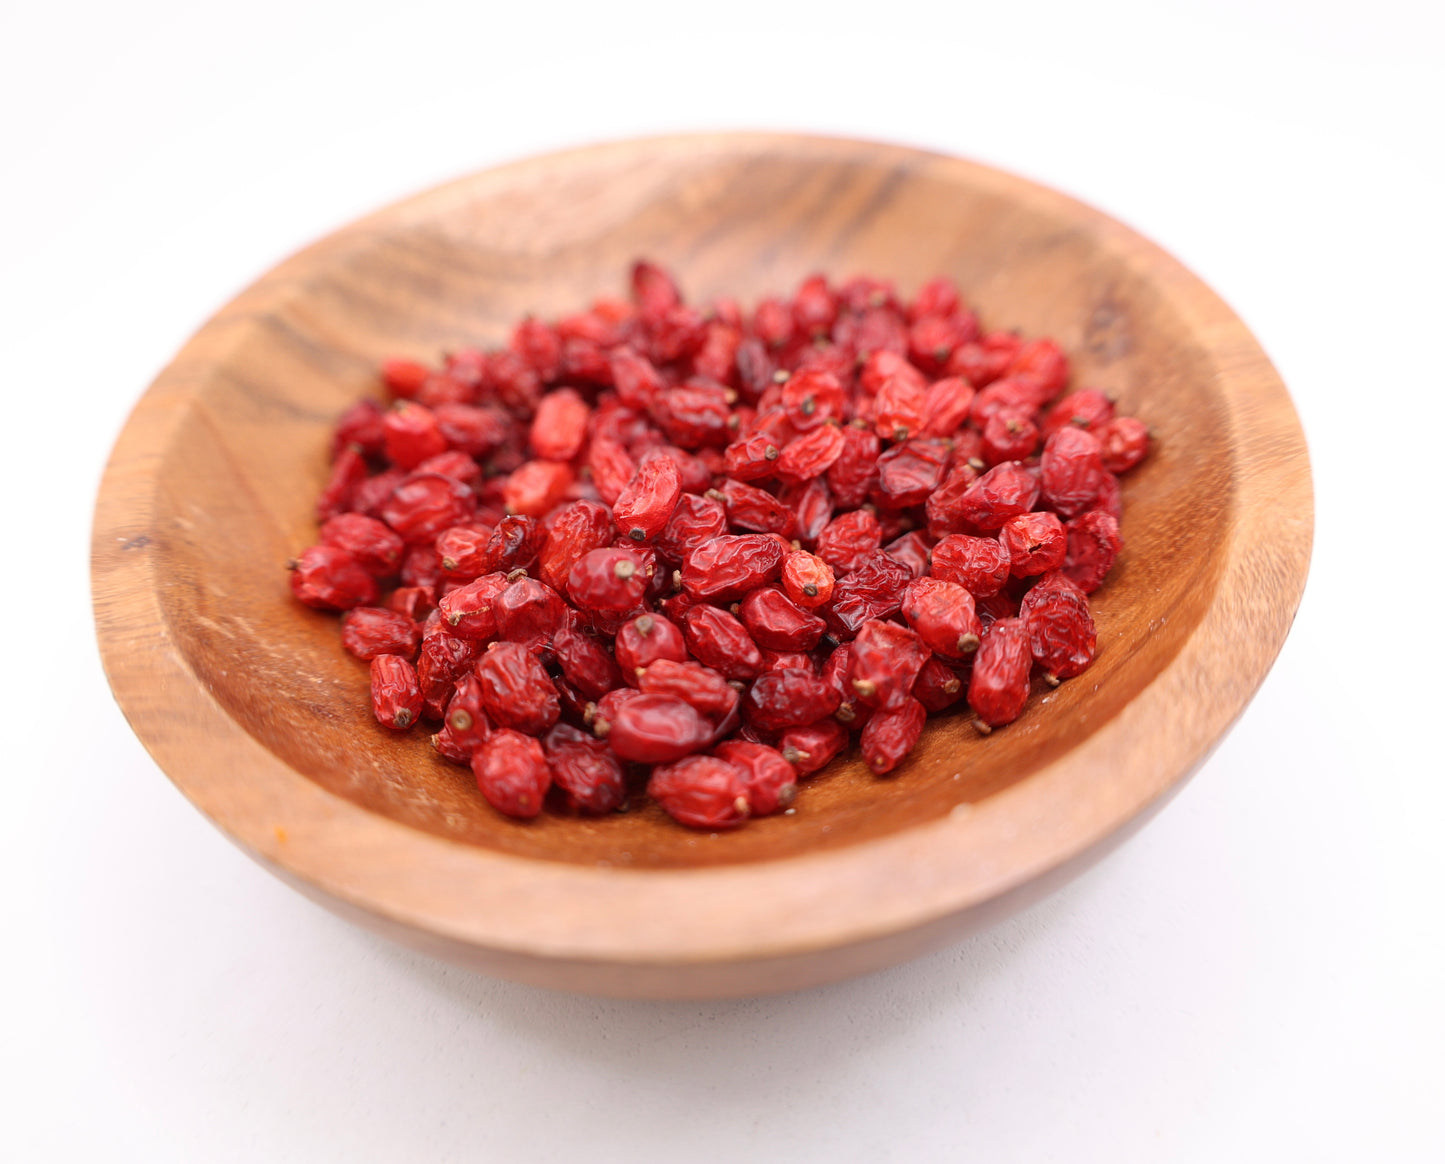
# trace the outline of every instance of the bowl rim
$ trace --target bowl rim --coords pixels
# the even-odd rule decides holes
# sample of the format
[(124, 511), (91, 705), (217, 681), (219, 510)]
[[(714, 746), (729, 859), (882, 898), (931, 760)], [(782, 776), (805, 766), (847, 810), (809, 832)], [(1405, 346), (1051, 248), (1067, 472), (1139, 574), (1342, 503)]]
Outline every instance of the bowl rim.
[[(1173, 792), (1195, 771), (1245, 708), (1281, 649), (1303, 592), (1312, 543), (1313, 497), (1304, 435), (1283, 382), (1245, 325), (1213, 291), (1169, 254), (1118, 221), (1062, 193), (976, 162), (900, 145), (840, 137), (748, 132), (669, 135), (604, 143), (530, 157), (463, 177), (392, 204), (317, 241), (272, 268), (208, 320), (145, 391), (115, 443), (99, 490), (92, 533), (92, 585), (100, 654), (116, 700), (142, 743), (183, 794), (244, 850), (297, 886), (387, 923), (502, 955), (584, 963), (678, 966), (785, 958), (888, 937), (978, 908), (1078, 859)], [(577, 164), (606, 165), (681, 153), (694, 160), (783, 151), (790, 157), (926, 170), (1078, 223), (1118, 262), (1161, 288), (1209, 356), (1226, 420), (1234, 486), (1216, 592), (1204, 615), (1168, 665), (1108, 722), (1056, 760), (981, 802), (896, 833), (845, 847), (749, 864), (672, 869), (584, 866), (518, 856), (435, 836), (360, 807), (289, 767), (232, 719), (189, 666), (163, 615), (158, 557), (147, 553), (158, 469), (172, 433), (207, 381), (207, 371), (312, 276), (375, 237), (499, 186), (532, 181)]]

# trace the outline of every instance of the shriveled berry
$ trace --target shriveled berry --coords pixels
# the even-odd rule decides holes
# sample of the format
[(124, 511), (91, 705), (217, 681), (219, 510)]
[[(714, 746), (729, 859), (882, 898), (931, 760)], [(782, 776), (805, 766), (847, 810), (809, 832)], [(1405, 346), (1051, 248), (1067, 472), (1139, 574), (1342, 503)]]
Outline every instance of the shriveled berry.
[(960, 585), (978, 599), (998, 593), (1009, 579), (1013, 561), (1008, 549), (998, 539), (956, 534), (941, 539), (932, 549), (931, 572), (934, 577)]
[(783, 585), (789, 598), (800, 607), (811, 610), (825, 605), (832, 597), (835, 581), (833, 569), (821, 558), (804, 550), (790, 552), (784, 557), (781, 577)]
[(523, 819), (535, 817), (540, 813), (552, 776), (542, 745), (536, 739), (514, 730), (504, 728), (493, 732), (473, 754), (472, 766), (480, 791), (491, 806), (501, 813)]
[(427, 459), (417, 466), (415, 471), (419, 473), (436, 473), (449, 478), (472, 489), (476, 493), (483, 485), (483, 476), (481, 468), (471, 455), (454, 450), (448, 450)]
[(374, 578), (348, 551), (337, 546), (317, 545), (306, 549), (295, 560), (291, 569), (290, 584), (294, 596), (305, 604), (319, 609), (346, 610), (359, 606), (372, 606), (378, 597), (378, 589)]
[(999, 540), (1009, 554), (1013, 577), (1031, 577), (1057, 569), (1064, 564), (1067, 546), (1067, 536), (1063, 525), (1053, 513), (1037, 512), (1021, 515), (1011, 519), (1000, 529)]
[(735, 528), (765, 533), (774, 532), (787, 537), (794, 532), (795, 518), (791, 510), (775, 496), (762, 489), (728, 479), (708, 495), (724, 504), (729, 524)]
[(934, 577), (916, 579), (904, 590), (901, 612), (909, 625), (932, 651), (949, 659), (960, 660), (972, 655), (978, 648), (982, 629), (976, 613), (973, 595), (961, 585)]
[(695, 449), (705, 445), (722, 447), (730, 443), (733, 434), (728, 425), (730, 407), (729, 390), (723, 386), (700, 381), (689, 381), (686, 385), (661, 391), (653, 400), (648, 412), (671, 442), (685, 449)]
[(819, 536), (815, 552), (839, 575), (850, 573), (858, 568), (862, 562), (879, 550), (882, 538), (882, 530), (876, 515), (868, 509), (856, 509), (841, 514), (830, 521)]
[(433, 411), (439, 429), (450, 449), (478, 458), (486, 458), (507, 441), (511, 428), (510, 418), (501, 410), (494, 407), (450, 403), (437, 406)]
[(444, 595), (437, 606), (441, 615), (453, 634), (459, 637), (476, 641), (486, 641), (497, 637), (498, 626), (495, 603), (509, 584), (506, 575), (498, 573), (484, 575), (465, 585)]
[(681, 584), (684, 590), (697, 599), (708, 602), (729, 602), (740, 598), (754, 589), (778, 578), (781, 572), (784, 549), (774, 538), (761, 534), (718, 536), (693, 548), (686, 556), (681, 571)]
[(655, 543), (656, 551), (668, 561), (677, 564), (683, 562), (691, 551), (724, 535), (727, 531), (727, 514), (724, 505), (715, 499), (684, 492)]
[(927, 536), (915, 529), (897, 538), (882, 547), (889, 556), (909, 567), (915, 579), (928, 573), (931, 559), (931, 544)]
[(382, 577), (395, 574), (400, 567), (406, 546), (400, 537), (380, 521), (357, 513), (345, 513), (332, 518), (320, 528), (320, 544), (339, 547), (349, 552), (359, 565), (375, 576)]
[(967, 697), (970, 707), (987, 727), (997, 727), (1015, 721), (1023, 711), (1029, 692), (1029, 674), (1033, 663), (1028, 632), (1023, 620), (1011, 617), (998, 619), (986, 628), (972, 667)]
[(573, 565), (586, 553), (609, 546), (613, 539), (612, 520), (607, 508), (594, 501), (579, 500), (558, 511), (548, 525), (545, 540), (538, 554), (537, 567), (540, 578), (558, 592), (565, 591)]
[(614, 645), (616, 661), (627, 682), (635, 685), (637, 672), (661, 659), (681, 663), (687, 659), (687, 651), (682, 634), (678, 627), (663, 615), (647, 613), (628, 620), (618, 629)]
[(481, 684), (483, 706), (493, 721), (500, 726), (538, 735), (557, 721), (560, 709), (558, 697), (548, 675), (534, 654), (519, 643), (499, 642), (491, 645), (476, 665), (476, 675)]
[(844, 448), (827, 472), (827, 482), (836, 506), (842, 509), (851, 509), (864, 503), (877, 480), (877, 463), (881, 448), (879, 437), (868, 428), (853, 424), (843, 426)]
[(619, 496), (613, 508), (613, 519), (621, 534), (639, 543), (652, 541), (663, 531), (681, 495), (681, 478), (676, 464), (667, 456), (644, 462), (632, 480)]
[(909, 567), (879, 550), (862, 562), (856, 570), (836, 583), (832, 601), (822, 610), (831, 628), (852, 636), (866, 620), (886, 618), (899, 610), (903, 589), (913, 576)]
[(414, 360), (398, 358), (384, 360), (381, 367), (381, 376), (388, 389), (394, 396), (405, 399), (412, 398), (431, 373), (430, 369), (424, 364)]
[(864, 760), (876, 776), (890, 773), (916, 744), (921, 734), (926, 718), (926, 710), (921, 703), (910, 695), (895, 706), (875, 712), (864, 727), (860, 739), (860, 747)]
[(688, 649), (697, 660), (719, 671), (728, 679), (747, 679), (759, 673), (763, 665), (763, 659), (757, 647), (742, 624), (732, 615), (709, 605), (701, 604), (688, 609), (682, 617), (683, 634)]
[[(408, 476), (404, 471), (392, 468), (355, 483), (348, 508), (353, 511), (384, 519), (383, 510), (396, 490)], [(329, 513), (320, 513), (323, 518), (334, 515)]]
[(720, 672), (693, 661), (676, 661), (660, 657), (644, 668), (637, 674), (637, 687), (645, 693), (667, 695), (684, 700), (700, 713), (714, 722), (721, 722), (736, 706), (738, 698), (736, 689), (732, 687)]
[(1114, 417), (1114, 404), (1105, 394), (1095, 389), (1083, 389), (1062, 398), (1045, 413), (1042, 422), (1042, 432), (1045, 439), (1061, 428), (1070, 425), (1097, 432)]
[(485, 563), (488, 572), (508, 574), (518, 569), (533, 567), (546, 536), (544, 528), (534, 517), (525, 515), (508, 515), (498, 522), (488, 542)]
[(626, 449), (619, 441), (598, 435), (590, 443), (587, 456), (587, 470), (602, 501), (610, 505), (616, 501), (636, 473), (636, 463)]
[(444, 531), (438, 536), (435, 546), (442, 573), (449, 579), (471, 581), (487, 571), (487, 550), (493, 531), (491, 526), (473, 524), (462, 526), (456, 526)]
[(968, 419), (975, 392), (972, 386), (963, 378), (954, 376), (941, 379), (930, 385), (925, 392), (922, 430), (920, 436), (950, 438)]
[(498, 637), (511, 642), (531, 643), (538, 639), (549, 640), (564, 624), (567, 617), (566, 605), (560, 595), (544, 583), (529, 577), (519, 577), (509, 583), (493, 602)]
[[(483, 707), (481, 684), (474, 674), (468, 672), (458, 676), (453, 694), (447, 704), (443, 721), (444, 741), (449, 751), (465, 751), (467, 758), (491, 734), (493, 727)], [(457, 758), (453, 754), (447, 758)]]
[(1050, 338), (1040, 338), (1024, 342), (1009, 365), (1007, 375), (1028, 380), (1036, 384), (1041, 404), (1055, 396), (1067, 383), (1069, 372), (1068, 360), (1057, 343)]
[(475, 643), (447, 633), (424, 635), (416, 665), (418, 680), (423, 699), (423, 712), (428, 718), (439, 719), (443, 717), (448, 701), (452, 698), (456, 682), (476, 661), (478, 648)]
[(1071, 678), (1081, 673), (1093, 662), (1096, 646), (1096, 631), (1087, 598), (1079, 588), (1062, 574), (1050, 574), (1043, 579), (1025, 596), (1020, 608), (1020, 617), (1026, 625), (1031, 655), (1045, 673), (1059, 679)]
[(1084, 511), (1097, 497), (1104, 473), (1100, 443), (1094, 435), (1080, 428), (1068, 426), (1054, 433), (1046, 443), (1041, 459), (1040, 489), (1043, 501), (1066, 518)]
[(672, 818), (685, 825), (703, 829), (719, 829), (739, 826), (748, 819), (747, 779), (742, 769), (726, 760), (709, 756), (691, 756), (678, 762), (658, 766), (653, 772), (646, 791)]
[(979, 470), (965, 462), (950, 469), (938, 488), (926, 499), (925, 508), (928, 532), (933, 538), (942, 538), (951, 534), (974, 532), (974, 526), (966, 516), (962, 503), (963, 497), (979, 478)]
[(417, 586), (403, 586), (393, 591), (386, 599), (384, 604), (387, 609), (403, 614), (415, 621), (421, 620), (435, 608), (435, 592), (431, 587)]
[(725, 452), (724, 467), (729, 477), (739, 481), (755, 481), (778, 474), (782, 448), (770, 433), (763, 431), (756, 431), (729, 445)]
[(668, 695), (631, 692), (631, 697), (619, 702), (609, 718), (603, 719), (599, 704), (599, 720), (606, 724), (605, 737), (614, 753), (621, 759), (642, 763), (660, 764), (680, 759), (706, 747), (714, 733), (714, 725), (684, 700)]
[(810, 670), (783, 669), (763, 673), (752, 682), (743, 698), (743, 710), (747, 720), (768, 733), (777, 733), (791, 727), (814, 723), (833, 714), (839, 703), (838, 693)]
[(779, 475), (797, 480), (809, 479), (822, 475), (842, 454), (847, 443), (842, 428), (836, 424), (824, 424), (800, 435), (787, 443), (777, 461), (776, 470)]
[(795, 372), (782, 387), (781, 402), (789, 420), (800, 433), (823, 425), (828, 420), (841, 420), (845, 418), (847, 398), (837, 377), (829, 372), (811, 369)]
[(1016, 462), (1006, 462), (989, 470), (964, 492), (956, 505), (959, 516), (978, 530), (989, 532), (999, 529), (1011, 518), (1030, 511), (1039, 497), (1039, 483), (1026, 467)]
[(871, 619), (861, 625), (852, 644), (848, 681), (852, 693), (866, 705), (876, 708), (896, 707), (908, 697), (918, 672), (931, 653), (929, 645), (914, 631), (891, 622)]
[(1062, 571), (1087, 594), (1097, 590), (1112, 567), (1122, 547), (1117, 520), (1107, 512), (1092, 509), (1066, 523), (1067, 549)]
[(963, 679), (935, 654), (923, 666), (914, 682), (911, 694), (931, 713), (943, 710), (964, 698), (965, 688)]
[(554, 783), (565, 793), (569, 807), (575, 810), (598, 815), (616, 810), (626, 798), (625, 774), (621, 764), (603, 741), (569, 724), (559, 723), (548, 732), (542, 743)]
[(444, 475), (432, 473), (419, 473), (408, 476), (399, 483), (381, 507), (380, 517), (409, 544), (433, 543), (442, 530), (470, 521), (476, 509), (475, 496), (470, 488)]
[(552, 634), (551, 643), (557, 662), (569, 683), (589, 699), (598, 699), (606, 692), (621, 685), (622, 678), (616, 663), (603, 647), (597, 638), (573, 626), (563, 625)]
[(405, 730), (418, 721), (422, 708), (422, 696), (416, 671), (410, 661), (398, 655), (380, 654), (371, 659), (371, 694), (373, 711), (378, 723), (394, 730)]
[(927, 392), (923, 382), (911, 375), (896, 374), (885, 381), (874, 399), (873, 428), (877, 435), (885, 440), (903, 442), (921, 433), (925, 424), (927, 401)]
[(343, 648), (358, 658), (368, 661), (382, 654), (397, 655), (411, 660), (420, 645), (420, 629), (412, 618), (388, 609), (373, 607), (356, 607), (346, 612), (341, 619), (341, 639)]
[(990, 417), (983, 430), (982, 437), (982, 457), (986, 464), (993, 466), (1008, 461), (1021, 461), (1032, 455), (1037, 448), (1039, 441), (1039, 429), (1028, 414), (1015, 409), (1001, 409)]
[(734, 764), (745, 773), (746, 794), (751, 816), (764, 816), (788, 807), (796, 797), (797, 771), (777, 749), (755, 742), (740, 740), (728, 740), (718, 745), (713, 752), (717, 757)]
[(809, 725), (793, 727), (783, 732), (778, 741), (778, 750), (801, 776), (810, 775), (820, 770), (847, 747), (850, 738), (848, 730), (835, 719), (828, 718)]
[(574, 565), (569, 575), (567, 589), (573, 604), (588, 610), (623, 613), (636, 609), (641, 605), (655, 568), (652, 553), (621, 547), (611, 547), (592, 551), (582, 556)]
[(879, 504), (897, 509), (923, 504), (940, 484), (948, 465), (950, 450), (944, 441), (933, 439), (912, 439), (891, 448), (877, 459), (878, 481), (874, 494)]
[(1106, 424), (1098, 434), (1102, 448), (1102, 464), (1110, 473), (1121, 474), (1136, 466), (1147, 454), (1149, 439), (1149, 430), (1143, 422), (1133, 417), (1118, 417)]

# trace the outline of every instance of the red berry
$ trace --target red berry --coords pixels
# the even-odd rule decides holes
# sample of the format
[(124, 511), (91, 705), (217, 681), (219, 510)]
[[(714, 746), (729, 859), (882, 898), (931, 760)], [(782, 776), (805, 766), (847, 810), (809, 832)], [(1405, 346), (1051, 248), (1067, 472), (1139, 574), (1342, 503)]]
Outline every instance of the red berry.
[(642, 614), (624, 623), (618, 630), (614, 645), (616, 661), (628, 683), (636, 685), (638, 671), (646, 668), (658, 660), (669, 660), (678, 664), (687, 660), (687, 651), (682, 634), (676, 625), (660, 614)]
[(724, 720), (738, 704), (738, 693), (719, 672), (696, 662), (658, 658), (637, 674), (637, 685), (641, 691), (650, 694), (666, 695), (681, 699), (715, 723)]
[(716, 537), (692, 549), (684, 560), (680, 575), (682, 588), (695, 598), (707, 602), (726, 602), (736, 600), (756, 588), (776, 579), (781, 571), (784, 551), (776, 540), (765, 535), (751, 534)]
[(834, 719), (828, 718), (812, 724), (789, 728), (780, 736), (778, 746), (781, 753), (795, 768), (800, 775), (809, 775), (822, 769), (847, 746), (850, 737), (848, 731)]
[(472, 766), (480, 791), (493, 808), (507, 815), (523, 819), (535, 817), (540, 813), (552, 776), (542, 745), (535, 739), (514, 730), (504, 728), (493, 732), (473, 754)]
[(764, 816), (789, 807), (796, 795), (797, 772), (778, 750), (763, 744), (741, 740), (728, 740), (718, 745), (714, 753), (717, 757), (735, 765), (744, 772), (746, 795), (751, 816)]
[(358, 658), (368, 661), (381, 654), (396, 655), (411, 659), (420, 645), (420, 630), (414, 620), (406, 615), (382, 608), (370, 607), (356, 607), (346, 612), (341, 619), (341, 639), (344, 649)]
[(689, 609), (682, 617), (683, 632), (687, 646), (696, 659), (718, 670), (727, 678), (744, 679), (754, 676), (762, 669), (763, 659), (757, 647), (742, 624), (730, 614), (708, 605), (698, 605)]
[(605, 737), (614, 753), (621, 759), (642, 763), (658, 764), (680, 759), (706, 747), (714, 733), (714, 725), (683, 700), (669, 695), (629, 692), (631, 697), (620, 703), (609, 717), (604, 718), (601, 705), (593, 728), (600, 731), (605, 724)]
[(622, 613), (636, 609), (641, 605), (655, 567), (651, 554), (622, 547), (612, 547), (588, 552), (575, 563), (569, 575), (567, 586), (568, 595), (577, 606), (588, 610)]
[(543, 748), (553, 780), (566, 796), (570, 808), (597, 815), (611, 812), (621, 806), (626, 797), (625, 775), (621, 764), (603, 741), (568, 724), (558, 723), (548, 733), (543, 742)]
[(783, 669), (763, 673), (753, 681), (743, 698), (743, 709), (747, 720), (765, 732), (776, 733), (791, 727), (814, 723), (833, 714), (839, 703), (838, 692), (809, 670)]
[(405, 730), (419, 720), (423, 701), (416, 670), (408, 660), (397, 655), (378, 654), (371, 661), (371, 694), (373, 711), (378, 723), (394, 730)]
[(919, 578), (908, 584), (903, 594), (901, 612), (909, 625), (932, 651), (949, 659), (960, 660), (972, 655), (978, 648), (982, 629), (976, 613), (973, 595), (963, 586), (937, 578)]
[(376, 581), (348, 551), (335, 546), (317, 545), (305, 549), (293, 563), (290, 581), (292, 592), (302, 603), (321, 609), (346, 610), (359, 606), (369, 606), (375, 604), (378, 594)]
[(447, 449), (447, 441), (440, 431), (433, 410), (414, 402), (402, 400), (386, 413), (383, 423), (385, 453), (392, 463), (403, 469), (413, 469), (427, 459)]
[(852, 644), (849, 671), (849, 686), (853, 694), (866, 705), (877, 708), (895, 707), (907, 699), (919, 670), (930, 655), (930, 648), (915, 631), (890, 622), (873, 619), (862, 624)]
[(988, 727), (997, 727), (1012, 722), (1022, 713), (1029, 693), (1029, 675), (1033, 660), (1030, 649), (1028, 632), (1023, 621), (1016, 618), (1001, 618), (986, 628), (973, 664), (967, 696), (969, 704), (981, 721)]
[(481, 685), (483, 706), (492, 720), (500, 726), (536, 735), (544, 731), (557, 721), (560, 709), (558, 697), (547, 673), (535, 656), (524, 645), (508, 642), (499, 642), (491, 645), (476, 665), (476, 675)]
[(677, 466), (670, 458), (661, 457), (643, 463), (632, 480), (619, 496), (613, 508), (613, 519), (621, 534), (639, 543), (652, 541), (663, 531), (681, 495), (681, 480)]
[(1084, 511), (1097, 497), (1104, 473), (1099, 441), (1093, 434), (1074, 426), (1067, 426), (1054, 433), (1047, 442), (1041, 460), (1040, 488), (1044, 502), (1066, 518)]
[(739, 617), (755, 643), (760, 647), (776, 651), (811, 651), (827, 628), (824, 620), (808, 613), (781, 591), (773, 587), (763, 587), (748, 594), (740, 604)]
[(1053, 513), (1038, 512), (1021, 515), (1007, 521), (1000, 531), (999, 540), (1009, 554), (1012, 576), (1017, 577), (1036, 576), (1058, 568), (1064, 564), (1067, 544), (1067, 538), (1063, 525)]
[(734, 827), (745, 822), (749, 814), (746, 776), (741, 768), (725, 760), (707, 756), (694, 756), (654, 768), (647, 788), (648, 794), (674, 819), (685, 825), (703, 829), (717, 829)]
[(824, 605), (831, 599), (835, 582), (833, 569), (821, 558), (802, 549), (785, 555), (782, 570), (782, 582), (789, 598), (799, 606), (810, 610)]
[(914, 746), (921, 734), (927, 711), (917, 699), (907, 696), (895, 707), (880, 710), (870, 717), (861, 734), (860, 747), (865, 761), (875, 775), (883, 775), (893, 770)]
[(1112, 567), (1122, 547), (1117, 520), (1110, 514), (1101, 510), (1091, 510), (1067, 522), (1067, 549), (1062, 571), (1087, 594), (1097, 590)]
[(1098, 434), (1102, 445), (1102, 464), (1110, 472), (1116, 474), (1124, 473), (1139, 463), (1147, 454), (1149, 435), (1148, 427), (1134, 417), (1118, 417), (1106, 424)]

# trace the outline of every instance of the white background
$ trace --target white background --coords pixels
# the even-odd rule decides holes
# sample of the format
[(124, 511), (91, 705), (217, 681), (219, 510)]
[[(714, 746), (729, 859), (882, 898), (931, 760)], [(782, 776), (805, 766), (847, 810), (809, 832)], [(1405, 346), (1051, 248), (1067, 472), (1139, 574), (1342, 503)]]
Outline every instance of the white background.
[[(1442, 331), (1441, 21), (1436, 3), (1088, 3), (790, 8), (787, 4), (537, 5), (537, 16), (480, 5), (6, 3), (0, 18), (0, 378), (3, 456), (5, 795), (0, 817), (5, 949), (0, 965), (0, 1159), (168, 1161), (567, 1160), (1404, 1161), (1445, 1159), (1441, 926), (1445, 764), (1440, 761)], [(256, 868), (183, 801), (138, 745), (111, 701), (94, 651), (86, 571), (89, 513), (106, 453), (135, 399), (187, 336), (230, 296), (294, 248), (384, 202), (469, 170), (563, 145), (677, 128), (800, 128), (890, 139), (973, 156), (1068, 190), (1145, 231), (1193, 267), (1244, 315), (1290, 384), (1311, 443), (1319, 515), (1311, 581), (1291, 639), (1246, 717), (1177, 801), (1123, 850), (1047, 902), (973, 941), (865, 980), (783, 997), (706, 1005), (598, 1001), (468, 976), (351, 929)]]

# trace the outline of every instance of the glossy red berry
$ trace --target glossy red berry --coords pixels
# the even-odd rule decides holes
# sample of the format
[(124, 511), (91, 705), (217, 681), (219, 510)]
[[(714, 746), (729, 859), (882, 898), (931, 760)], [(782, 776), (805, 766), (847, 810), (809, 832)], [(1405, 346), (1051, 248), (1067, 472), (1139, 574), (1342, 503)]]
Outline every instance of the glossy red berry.
[(970, 706), (985, 726), (996, 727), (1012, 722), (1022, 713), (1029, 694), (1029, 676), (1033, 661), (1027, 628), (1019, 618), (1001, 618), (986, 628), (972, 667), (967, 696)]
[(533, 653), (519, 643), (499, 642), (491, 645), (476, 665), (476, 675), (480, 683), (483, 706), (494, 723), (532, 735), (540, 734), (557, 721), (560, 710), (558, 697), (546, 671)]
[(1009, 553), (1011, 574), (1015, 577), (1031, 577), (1057, 569), (1064, 564), (1068, 537), (1057, 516), (1047, 512), (1035, 512), (1012, 518), (1000, 530), (999, 541)]
[(415, 621), (407, 615), (383, 608), (369, 607), (356, 607), (346, 612), (341, 619), (341, 639), (344, 649), (358, 658), (369, 661), (381, 654), (401, 656), (409, 660), (414, 657), (420, 643), (420, 630)]
[(901, 612), (909, 625), (932, 651), (949, 659), (961, 660), (970, 656), (978, 649), (982, 628), (976, 613), (973, 595), (961, 585), (934, 577), (917, 579), (907, 585), (902, 598)]
[(864, 760), (875, 775), (884, 775), (892, 771), (916, 744), (921, 734), (926, 718), (926, 711), (922, 704), (910, 695), (893, 707), (877, 711), (869, 719), (860, 736), (860, 747)]
[(798, 774), (794, 766), (785, 759), (779, 750), (760, 743), (741, 740), (728, 740), (718, 745), (714, 752), (715, 756), (735, 765), (744, 772), (745, 792), (751, 816), (765, 816), (789, 807), (796, 795)]
[(354, 607), (373, 605), (378, 597), (376, 579), (346, 550), (335, 546), (317, 545), (305, 549), (291, 565), (290, 586), (296, 598), (307, 605), (321, 609), (348, 610)]

